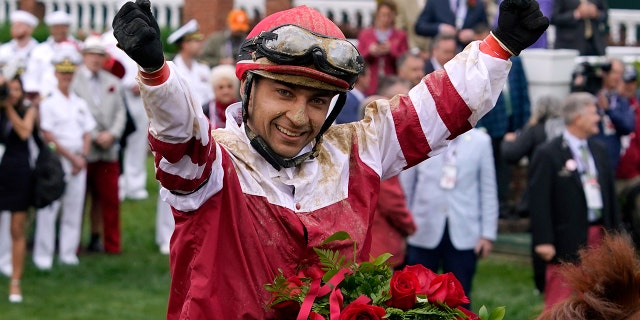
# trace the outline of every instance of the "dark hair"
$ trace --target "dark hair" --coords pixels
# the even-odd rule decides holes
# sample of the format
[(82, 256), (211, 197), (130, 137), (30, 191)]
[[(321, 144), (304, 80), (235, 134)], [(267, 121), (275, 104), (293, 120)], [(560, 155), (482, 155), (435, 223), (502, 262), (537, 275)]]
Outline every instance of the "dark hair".
[(397, 14), (397, 7), (395, 2), (388, 0), (381, 0), (383, 1), (379, 1), (376, 9), (376, 13), (383, 7), (385, 6), (392, 10), (393, 12)]
[(21, 87), (22, 94), (21, 98), (17, 101), (15, 106), (14, 107), (19, 114), (22, 115), (25, 113), (28, 106), (25, 103), (25, 93), (23, 83), (21, 79), (20, 75), (15, 75), (15, 76), (6, 82), (3, 86), (5, 86), (7, 91), (7, 95), (4, 99), (8, 98), (9, 94), (9, 90), (8, 86), (10, 82), (17, 81), (20, 85), (20, 89)]
[(422, 60), (422, 57), (418, 48), (413, 48), (408, 50), (399, 57), (396, 61), (396, 69), (400, 69), (400, 68), (405, 62), (409, 57), (414, 57), (418, 58)]
[(601, 246), (579, 250), (580, 264), (565, 264), (561, 266), (561, 272), (569, 286), (574, 290), (575, 294), (565, 300), (558, 303), (541, 315), (537, 320), (608, 320), (612, 319), (627, 320), (636, 319), (640, 313), (640, 263), (631, 238), (627, 233), (605, 234)]
[(386, 97), (390, 98), (387, 93), (386, 90), (387, 90), (393, 86), (400, 83), (406, 85), (409, 90), (412, 87), (408, 80), (407, 80), (395, 75), (389, 75), (379, 79), (379, 80), (376, 93)]
[(441, 41), (446, 40), (452, 40), (457, 43), (457, 39), (455, 35), (453, 34), (439, 34), (434, 37), (432, 42), (430, 44), (430, 52), (431, 52), (438, 46)]

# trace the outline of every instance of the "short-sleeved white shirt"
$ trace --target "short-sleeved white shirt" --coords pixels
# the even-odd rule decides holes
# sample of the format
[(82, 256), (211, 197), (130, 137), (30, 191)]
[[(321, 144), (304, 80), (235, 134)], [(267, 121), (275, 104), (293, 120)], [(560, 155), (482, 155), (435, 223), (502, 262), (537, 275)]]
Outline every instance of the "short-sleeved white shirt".
[(72, 93), (67, 97), (56, 88), (53, 92), (42, 101), (40, 107), (40, 125), (42, 129), (51, 132), (55, 137), (60, 145), (72, 152), (81, 152), (83, 144), (83, 134), (90, 131), (97, 125), (90, 111), (86, 102), (76, 94)]

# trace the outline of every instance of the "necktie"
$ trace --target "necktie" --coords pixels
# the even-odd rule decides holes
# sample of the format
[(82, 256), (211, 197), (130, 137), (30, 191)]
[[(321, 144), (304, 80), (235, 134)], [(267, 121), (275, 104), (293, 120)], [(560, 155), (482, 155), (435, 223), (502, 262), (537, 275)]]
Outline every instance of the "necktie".
[[(585, 17), (584, 19), (585, 27), (585, 37), (586, 39), (590, 39), (592, 37), (593, 33), (592, 24), (590, 19)], [(588, 3), (588, 0), (580, 0), (580, 3), (583, 4)]]
[(586, 144), (582, 144), (580, 147), (581, 157), (581, 161), (584, 167), (583, 169), (585, 174), (588, 176), (591, 176), (589, 160), (589, 152)]
[[(580, 147), (581, 156), (581, 160), (584, 166), (584, 179), (588, 180), (592, 179), (596, 179), (595, 174), (591, 168), (589, 160), (590, 156), (587, 144), (582, 144)], [(595, 217), (596, 221), (602, 217), (602, 208), (591, 208), (590, 210), (592, 211)], [(596, 196), (601, 197), (601, 193)], [(593, 196), (595, 195), (590, 195)]]

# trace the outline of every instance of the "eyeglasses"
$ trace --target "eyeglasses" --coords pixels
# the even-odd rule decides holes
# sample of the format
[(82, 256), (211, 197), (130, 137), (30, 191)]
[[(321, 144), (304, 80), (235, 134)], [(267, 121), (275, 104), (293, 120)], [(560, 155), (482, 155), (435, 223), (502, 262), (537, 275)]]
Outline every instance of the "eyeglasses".
[(258, 36), (246, 40), (242, 46), (242, 54), (250, 54), (254, 60), (264, 56), (271, 61), (279, 64), (302, 65), (308, 65), (313, 64), (318, 70), (342, 79), (353, 85), (364, 65), (364, 60), (354, 45), (346, 39), (341, 39), (325, 36), (295, 25), (284, 25), (267, 32), (261, 32)]

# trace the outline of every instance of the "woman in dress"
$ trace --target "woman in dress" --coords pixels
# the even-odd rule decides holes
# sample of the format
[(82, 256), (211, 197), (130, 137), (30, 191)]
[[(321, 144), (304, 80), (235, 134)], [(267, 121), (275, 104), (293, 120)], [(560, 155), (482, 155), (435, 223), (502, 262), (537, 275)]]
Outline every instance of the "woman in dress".
[[(25, 232), (27, 217), (27, 210), (32, 203), (33, 186), (31, 161), (32, 157), (29, 148), (29, 139), (32, 135), (35, 125), (37, 110), (24, 103), (24, 92), (20, 79), (16, 77), (3, 84), (7, 87), (6, 98), (0, 99), (0, 144), (4, 150), (0, 163), (0, 211), (11, 211), (11, 223), (10, 230), (12, 242), (12, 272), (9, 291), (9, 302), (18, 303), (22, 302), (22, 295), (20, 281), (23, 273), (26, 250)], [(0, 93), (0, 98), (5, 95)], [(6, 82), (3, 78), (0, 82)]]
[(369, 86), (365, 93), (367, 95), (375, 94), (378, 88), (378, 82), (380, 78), (390, 75), (397, 75), (397, 59), (405, 53), (408, 49), (407, 35), (404, 31), (395, 28), (395, 21), (397, 12), (397, 8), (394, 2), (387, 0), (379, 1), (372, 26), (361, 31), (358, 36), (358, 50), (364, 58), (369, 67), (371, 77)]

